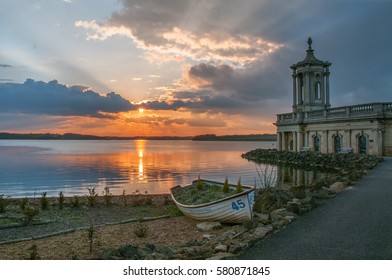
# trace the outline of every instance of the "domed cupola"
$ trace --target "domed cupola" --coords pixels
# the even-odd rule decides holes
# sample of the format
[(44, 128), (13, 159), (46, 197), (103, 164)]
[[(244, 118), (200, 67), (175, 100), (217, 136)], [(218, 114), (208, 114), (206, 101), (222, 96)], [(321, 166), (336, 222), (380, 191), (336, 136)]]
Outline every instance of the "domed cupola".
[(329, 82), (329, 66), (331, 66), (330, 62), (317, 59), (314, 54), (314, 50), (312, 48), (312, 40), (309, 36), (308, 41), (308, 47), (306, 57), (301, 61), (289, 67), (293, 70), (292, 78), (293, 76), (293, 112), (305, 112), (315, 110), (320, 110), (332, 106), (330, 105)]

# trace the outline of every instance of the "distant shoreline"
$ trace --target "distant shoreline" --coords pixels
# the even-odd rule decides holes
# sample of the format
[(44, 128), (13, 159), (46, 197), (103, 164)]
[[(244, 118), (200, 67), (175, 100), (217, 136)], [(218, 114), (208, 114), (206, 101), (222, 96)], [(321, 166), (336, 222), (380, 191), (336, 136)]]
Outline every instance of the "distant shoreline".
[(22, 134), (14, 133), (0, 132), (0, 140), (181, 140), (204, 141), (276, 141), (276, 134), (265, 134), (243, 135), (229, 135), (217, 136), (214, 134), (210, 134), (195, 136), (135, 136), (127, 137), (105, 136), (85, 135), (81, 134), (67, 133), (63, 134), (41, 133), (36, 133)]

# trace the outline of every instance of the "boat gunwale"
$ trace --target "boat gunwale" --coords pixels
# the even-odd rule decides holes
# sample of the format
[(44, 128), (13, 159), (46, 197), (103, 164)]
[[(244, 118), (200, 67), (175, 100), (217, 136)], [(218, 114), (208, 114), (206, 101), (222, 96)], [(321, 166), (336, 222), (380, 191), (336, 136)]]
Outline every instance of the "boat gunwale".
[[(240, 193), (234, 194), (230, 196), (217, 200), (215, 200), (211, 202), (200, 204), (194, 204), (196, 205), (188, 204), (183, 204), (178, 201), (174, 196), (172, 190), (176, 188), (184, 188), (192, 186), (193, 183), (198, 181), (196, 180), (192, 182), (192, 184), (182, 187), (179, 185), (174, 187), (170, 189), (170, 193), (172, 198), (176, 204), (182, 207), (187, 208), (193, 208), (191, 209), (197, 208), (201, 208), (220, 203), (238, 197), (245, 195), (247, 196), (250, 193), (256, 189), (255, 186), (242, 186), (242, 187), (247, 189)], [(215, 181), (201, 179), (202, 183), (203, 182), (218, 184), (223, 185), (223, 183)], [(237, 185), (231, 184), (229, 184), (229, 186), (234, 187)]]

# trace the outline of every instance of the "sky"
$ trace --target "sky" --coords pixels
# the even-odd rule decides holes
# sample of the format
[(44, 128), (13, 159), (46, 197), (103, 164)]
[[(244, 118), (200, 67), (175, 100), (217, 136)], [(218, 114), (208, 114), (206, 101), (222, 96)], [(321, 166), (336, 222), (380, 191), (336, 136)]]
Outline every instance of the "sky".
[(276, 133), (276, 114), (291, 112), (292, 100), (292, 82), (290, 66), (305, 58), (308, 37), (312, 37), (316, 58), (331, 62), (330, 90), (332, 107), (375, 102), (392, 102), (392, 35), (392, 0), (245, 0), (47, 0), (2, 0), (0, 6), (0, 131), (20, 133), (77, 133), (107, 136), (135, 136), (168, 135), (189, 136), (213, 133), (218, 135)]

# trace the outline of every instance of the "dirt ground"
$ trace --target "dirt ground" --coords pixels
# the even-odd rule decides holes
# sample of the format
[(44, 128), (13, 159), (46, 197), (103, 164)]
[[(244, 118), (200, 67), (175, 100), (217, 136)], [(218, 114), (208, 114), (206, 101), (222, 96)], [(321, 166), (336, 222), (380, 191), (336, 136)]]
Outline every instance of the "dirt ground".
[[(10, 221), (17, 221), (22, 215), (19, 204), (20, 200), (12, 200), (5, 213), (0, 214), (0, 255), (0, 259), (7, 260), (18, 260), (29, 259), (32, 255), (47, 260), (84, 259), (99, 259), (103, 251), (109, 249), (116, 249), (121, 246), (126, 245), (142, 246), (148, 244), (153, 244), (158, 247), (173, 247), (182, 245), (192, 240), (202, 241), (204, 233), (198, 230), (196, 226), (199, 222), (179, 214), (178, 210), (167, 196), (142, 196), (113, 197), (110, 205), (106, 206), (102, 197), (93, 208), (86, 201), (82, 201), (80, 207), (73, 207), (69, 197), (61, 210), (55, 198), (50, 199), (50, 205), (48, 210), (41, 210), (32, 224), (23, 226), (17, 223), (14, 227)], [(40, 238), (35, 240), (19, 241), (28, 238), (34, 238), (74, 229), (75, 231), (50, 237)], [(146, 228), (146, 235), (140, 238), (135, 234), (141, 227)], [(90, 253), (90, 246), (89, 229), (91, 225), (93, 229), (92, 250)], [(140, 218), (163, 217), (167, 217), (149, 221), (139, 222)], [(32, 202), (28, 202), (40, 206), (40, 200)], [(108, 223), (116, 223), (128, 221), (122, 224), (108, 225)], [(136, 220), (129, 223), (130, 219)]]

